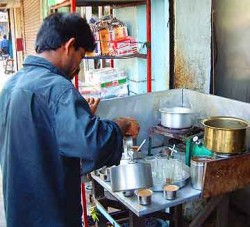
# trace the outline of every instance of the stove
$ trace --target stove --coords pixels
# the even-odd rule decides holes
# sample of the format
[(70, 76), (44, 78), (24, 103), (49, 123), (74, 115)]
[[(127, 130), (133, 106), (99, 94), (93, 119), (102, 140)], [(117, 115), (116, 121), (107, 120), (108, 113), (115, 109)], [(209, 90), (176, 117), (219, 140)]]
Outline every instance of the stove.
[[(199, 140), (204, 137), (203, 136), (203, 128), (197, 127), (198, 126), (193, 126), (189, 128), (182, 128), (178, 129), (174, 128), (169, 128), (165, 127), (160, 124), (157, 125), (149, 129), (149, 142), (151, 143), (152, 138), (156, 135), (161, 135), (163, 136), (167, 139), (166, 144), (167, 142), (167, 147), (172, 149), (174, 146), (174, 149), (180, 152), (174, 154), (174, 156), (184, 156), (185, 164), (190, 165), (190, 159), (193, 153), (197, 154), (197, 148), (193, 149), (195, 143), (195, 146), (197, 142), (193, 141), (193, 138), (197, 135), (199, 136)], [(201, 149), (200, 148), (198, 152), (199, 154)]]
[(166, 137), (177, 139), (181, 141), (185, 141), (186, 138), (193, 135), (197, 134), (204, 131), (203, 130), (203, 129), (199, 127), (194, 126), (189, 128), (179, 128), (181, 129), (169, 128), (165, 127), (160, 124), (159, 124), (155, 126), (150, 128), (149, 131), (149, 136), (153, 136), (153, 134), (160, 134)]

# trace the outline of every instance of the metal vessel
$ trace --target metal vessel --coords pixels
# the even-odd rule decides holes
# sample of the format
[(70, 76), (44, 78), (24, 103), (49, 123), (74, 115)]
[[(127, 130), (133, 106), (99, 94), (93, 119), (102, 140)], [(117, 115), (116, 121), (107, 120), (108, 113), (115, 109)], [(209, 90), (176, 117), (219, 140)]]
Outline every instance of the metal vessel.
[(189, 128), (193, 126), (195, 118), (195, 114), (194, 113), (190, 108), (180, 107), (176, 107), (172, 108), (160, 108), (159, 110), (161, 113), (161, 125), (168, 128), (178, 129)]
[(116, 192), (120, 191), (124, 191), (143, 188), (149, 188), (153, 186), (152, 174), (151, 167), (149, 163), (139, 162), (141, 163), (137, 163), (133, 163), (125, 164), (114, 167), (113, 166), (110, 170), (111, 185), (112, 191)]
[(206, 148), (214, 152), (221, 153), (237, 153), (242, 152), (246, 150), (246, 130), (249, 124), (244, 120), (238, 118), (223, 116), (216, 116), (203, 120), (202, 123), (204, 126), (204, 144)]

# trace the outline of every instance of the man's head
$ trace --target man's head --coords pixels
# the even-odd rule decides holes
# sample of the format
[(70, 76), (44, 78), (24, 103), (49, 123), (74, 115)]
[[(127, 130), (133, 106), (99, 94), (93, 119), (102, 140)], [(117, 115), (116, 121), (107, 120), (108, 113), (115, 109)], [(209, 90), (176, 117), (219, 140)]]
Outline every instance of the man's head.
[(35, 46), (36, 53), (46, 57), (51, 56), (55, 59), (48, 59), (50, 60), (65, 73), (69, 75), (72, 79), (79, 69), (79, 65), (81, 60), (84, 56), (86, 51), (93, 51), (95, 47), (95, 43), (93, 35), (90, 28), (85, 19), (84, 19), (77, 14), (63, 13), (56, 13), (50, 15), (44, 19), (43, 23), (37, 35)]

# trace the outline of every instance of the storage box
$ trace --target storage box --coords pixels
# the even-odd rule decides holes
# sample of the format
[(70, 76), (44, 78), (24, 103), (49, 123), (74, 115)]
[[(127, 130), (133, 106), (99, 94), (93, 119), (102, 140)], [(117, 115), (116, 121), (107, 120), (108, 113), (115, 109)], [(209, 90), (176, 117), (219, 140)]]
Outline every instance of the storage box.
[[(85, 78), (85, 82), (95, 88), (95, 91), (100, 91), (100, 98), (106, 98), (119, 97), (128, 95), (128, 87), (127, 78), (125, 72), (121, 70), (115, 68), (111, 68), (107, 67), (108, 68), (96, 69), (90, 70), (86, 72)], [(90, 90), (87, 94), (87, 90), (85, 88), (85, 92), (80, 92), (83, 94), (87, 95), (91, 95), (91, 94)]]
[(111, 41), (111, 47), (114, 51), (116, 55), (125, 55), (134, 54), (138, 53), (138, 49), (136, 40), (135, 39), (135, 38), (127, 36), (128, 37), (126, 37)]

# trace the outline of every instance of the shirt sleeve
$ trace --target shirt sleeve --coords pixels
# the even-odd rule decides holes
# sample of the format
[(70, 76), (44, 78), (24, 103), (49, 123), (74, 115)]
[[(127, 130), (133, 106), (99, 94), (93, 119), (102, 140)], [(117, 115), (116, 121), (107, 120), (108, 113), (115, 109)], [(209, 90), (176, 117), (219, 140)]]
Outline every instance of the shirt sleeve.
[(106, 165), (106, 166), (119, 165), (123, 149), (123, 141), (121, 132), (117, 124), (109, 120), (101, 120), (98, 116), (92, 115), (88, 104), (76, 89), (70, 89), (62, 94), (58, 102), (55, 112), (55, 130), (60, 154), (69, 157), (77, 157), (82, 159), (82, 169), (85, 174)]

